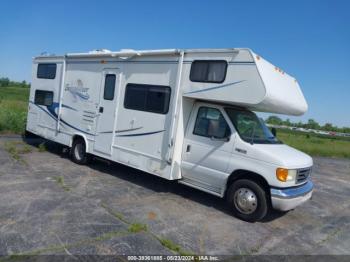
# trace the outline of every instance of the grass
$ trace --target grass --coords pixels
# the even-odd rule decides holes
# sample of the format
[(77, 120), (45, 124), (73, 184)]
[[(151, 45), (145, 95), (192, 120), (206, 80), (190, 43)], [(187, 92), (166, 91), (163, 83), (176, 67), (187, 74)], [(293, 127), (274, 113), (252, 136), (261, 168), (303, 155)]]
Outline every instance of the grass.
[(110, 208), (104, 203), (102, 203), (101, 206), (102, 207), (109, 213), (117, 219), (127, 224), (131, 224), (130, 223), (127, 219), (125, 219), (122, 213), (118, 212), (115, 211)]
[(0, 87), (0, 133), (11, 133), (20, 134), (24, 132), (26, 120), (28, 104), (29, 94), (29, 89), (20, 87)]
[(115, 237), (120, 237), (128, 235), (129, 233), (125, 231), (112, 231), (103, 234), (97, 237), (84, 239), (80, 241), (69, 244), (53, 245), (44, 248), (22, 253), (16, 253), (9, 256), (8, 257), (0, 258), (0, 261), (18, 261), (16, 260), (25, 261), (27, 258), (30, 262), (30, 258), (33, 256), (50, 253), (55, 253), (69, 249), (88, 245), (111, 239)]
[(117, 212), (108, 207), (105, 203), (102, 203), (101, 205), (106, 211), (117, 219), (129, 225), (128, 228), (128, 232), (133, 233), (137, 233), (142, 231), (147, 232), (148, 229), (146, 224), (136, 223), (132, 223), (127, 220), (120, 212)]
[(170, 250), (179, 254), (183, 256), (188, 256), (193, 255), (193, 254), (182, 249), (181, 246), (180, 246), (176, 244), (172, 241), (170, 239), (162, 238), (158, 238), (158, 240), (162, 245)]
[(112, 215), (117, 219), (127, 224), (128, 226), (128, 232), (131, 233), (135, 233), (144, 232), (148, 234), (158, 241), (162, 245), (172, 251), (180, 255), (186, 256), (189, 255), (193, 255), (193, 253), (184, 250), (181, 246), (176, 244), (169, 239), (164, 238), (160, 237), (154, 233), (149, 230), (146, 224), (138, 223), (132, 223), (125, 218), (121, 213), (114, 211), (110, 208), (104, 203), (100, 204), (108, 213)]
[(43, 143), (39, 144), (38, 149), (39, 152), (43, 152), (47, 151), (47, 149), (44, 141)]
[(181, 249), (181, 247), (173, 242), (169, 239), (161, 238), (159, 238), (160, 243), (167, 248), (175, 252), (180, 253)]
[(288, 145), (306, 153), (313, 156), (333, 157), (346, 158), (350, 158), (350, 140), (345, 138), (341, 138), (326, 136), (321, 136), (314, 134), (293, 131), (278, 129), (277, 133), (277, 137), (283, 142)]
[(12, 158), (18, 161), (19, 159), (20, 161), (20, 157), (15, 144), (11, 143), (12, 142), (7, 142), (4, 147), (7, 152), (9, 153)]
[(70, 188), (66, 185), (64, 181), (64, 177), (62, 176), (58, 176), (60, 177), (56, 177), (54, 178), (58, 185), (62, 187), (65, 191), (70, 191)]
[(29, 153), (32, 152), (32, 148), (28, 145), (24, 143), (21, 141), (7, 141), (4, 145), (4, 149), (8, 152), (13, 159), (17, 161), (22, 161), (21, 156), (23, 154)]
[(147, 232), (147, 225), (139, 223), (132, 223), (128, 228), (128, 232), (134, 233), (143, 232), (141, 231)]

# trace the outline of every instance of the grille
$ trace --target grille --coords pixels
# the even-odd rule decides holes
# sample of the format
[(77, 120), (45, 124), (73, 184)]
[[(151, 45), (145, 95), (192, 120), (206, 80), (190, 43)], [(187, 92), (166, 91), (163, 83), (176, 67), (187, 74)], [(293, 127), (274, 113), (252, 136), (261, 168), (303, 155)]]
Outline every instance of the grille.
[(308, 178), (311, 174), (312, 168), (310, 167), (308, 168), (298, 169), (297, 172), (296, 183), (301, 183), (307, 180)]

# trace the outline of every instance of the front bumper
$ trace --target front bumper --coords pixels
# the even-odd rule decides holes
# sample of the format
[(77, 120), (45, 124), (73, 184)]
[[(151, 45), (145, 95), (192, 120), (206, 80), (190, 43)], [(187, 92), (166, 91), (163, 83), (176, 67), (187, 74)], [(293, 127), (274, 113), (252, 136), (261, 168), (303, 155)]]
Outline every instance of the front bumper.
[(297, 206), (300, 205), (308, 200), (312, 197), (313, 185), (312, 181), (308, 179), (308, 182), (300, 186), (291, 188), (271, 188), (270, 191), (271, 197), (272, 207), (277, 210), (285, 211), (293, 209)]

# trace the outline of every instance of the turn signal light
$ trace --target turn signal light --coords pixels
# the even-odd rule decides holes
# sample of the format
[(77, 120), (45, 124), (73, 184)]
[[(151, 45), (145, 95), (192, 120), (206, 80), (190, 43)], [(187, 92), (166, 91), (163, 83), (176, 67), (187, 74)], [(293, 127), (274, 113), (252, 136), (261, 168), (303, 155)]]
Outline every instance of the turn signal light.
[(276, 171), (276, 176), (279, 181), (284, 182), (291, 181), (295, 181), (297, 174), (297, 170), (295, 169), (277, 168)]
[(276, 171), (276, 176), (279, 181), (286, 182), (288, 177), (288, 169), (281, 168), (277, 168)]

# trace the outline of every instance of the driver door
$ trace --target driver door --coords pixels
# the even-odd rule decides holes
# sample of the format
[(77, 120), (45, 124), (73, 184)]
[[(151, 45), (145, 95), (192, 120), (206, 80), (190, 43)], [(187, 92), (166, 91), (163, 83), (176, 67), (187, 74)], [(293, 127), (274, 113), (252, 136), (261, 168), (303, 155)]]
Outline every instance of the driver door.
[(192, 113), (190, 121), (185, 136), (182, 157), (182, 175), (184, 182), (203, 188), (216, 193), (220, 194), (226, 178), (228, 170), (228, 165), (232, 155), (234, 135), (231, 139), (231, 128), (227, 117), (224, 111), (218, 107), (199, 104)]

